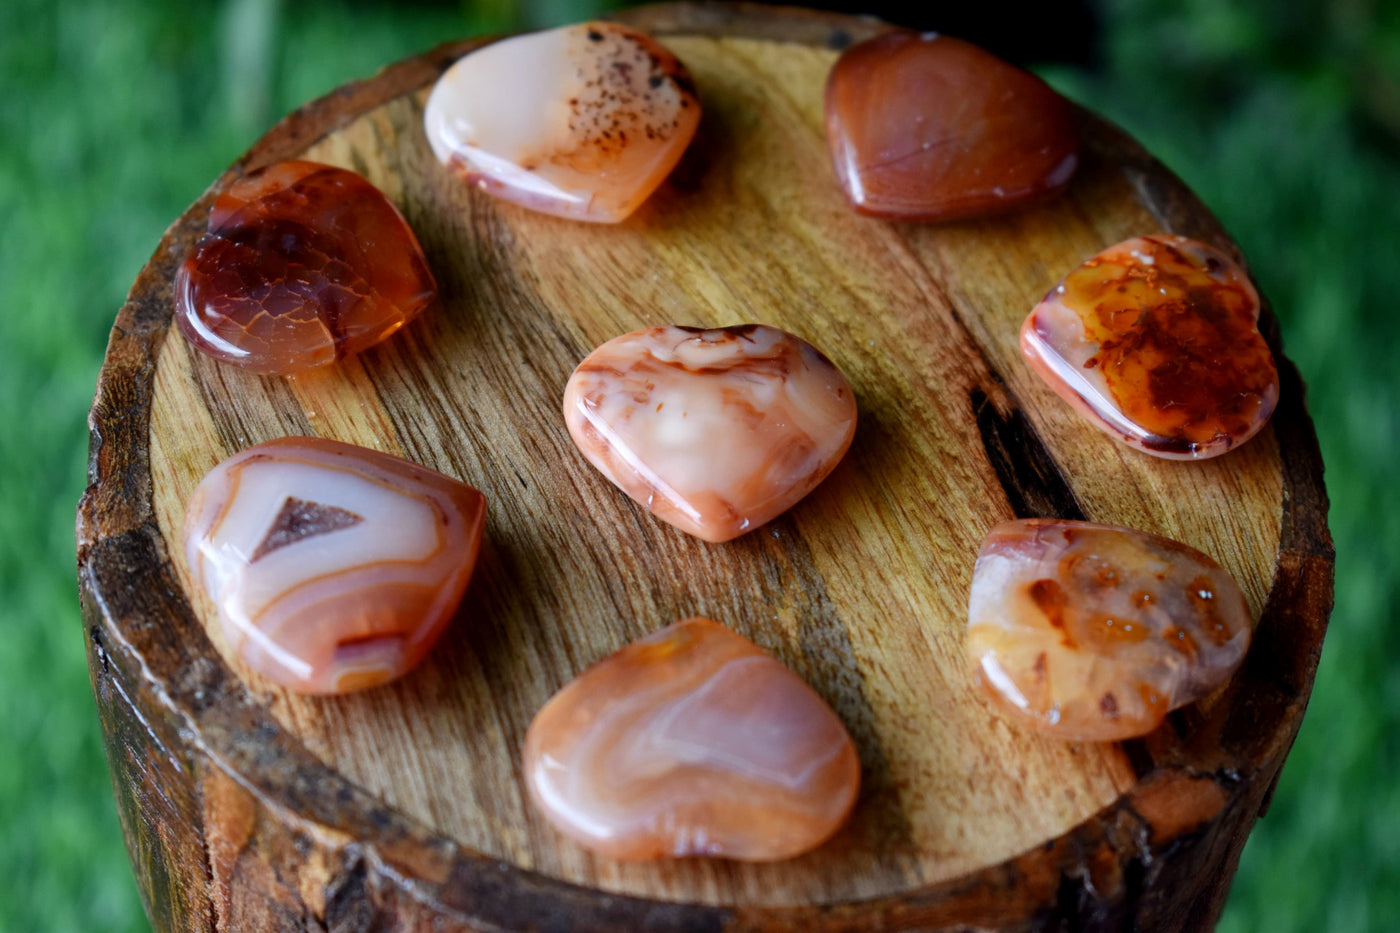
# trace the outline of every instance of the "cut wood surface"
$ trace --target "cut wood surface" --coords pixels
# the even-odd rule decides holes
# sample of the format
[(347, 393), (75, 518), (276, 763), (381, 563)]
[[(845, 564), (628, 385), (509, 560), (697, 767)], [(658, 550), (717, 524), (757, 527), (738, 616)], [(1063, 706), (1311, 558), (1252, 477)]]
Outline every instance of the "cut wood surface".
[[(415, 929), (435, 918), (451, 929), (923, 928), (1205, 923), (1217, 914), (1242, 844), (1300, 724), (1330, 606), (1332, 555), (1316, 440), (1268, 311), (1263, 326), (1282, 368), (1283, 396), (1271, 426), (1239, 450), (1200, 464), (1152, 459), (1108, 439), (1066, 407), (1020, 358), (1017, 328), (1036, 301), (1078, 262), (1125, 238), (1170, 230), (1240, 253), (1184, 187), (1114, 127), (1083, 113), (1084, 163), (1065, 197), (995, 220), (939, 225), (895, 224), (855, 215), (831, 172), (823, 131), (822, 87), (841, 46), (883, 28), (867, 20), (754, 7), (674, 5), (631, 11), (624, 18), (658, 35), (693, 71), (705, 111), (697, 138), (674, 176), (626, 223), (591, 226), (532, 213), (470, 190), (432, 158), (421, 119), (431, 81), (472, 42), (441, 48), (308, 106), (275, 128), (172, 227), (117, 320), (93, 411), (92, 485), (79, 512), (79, 559), (94, 679), (133, 863), (158, 929)], [(762, 866), (706, 859), (626, 864), (594, 858), (552, 830), (526, 800), (519, 755), (530, 717), (565, 681), (629, 641), (690, 615), (710, 616), (756, 641), (809, 681), (847, 723), (861, 754), (864, 785), (850, 825), (815, 853)], [(206, 470), (243, 447), (289, 434), (321, 436), (393, 453), (459, 478), (486, 493), (489, 515), (482, 557), (460, 613), (425, 664), (391, 686), (327, 699), (292, 695), (248, 670), (222, 645), (209, 601), (191, 586), (179, 543), (184, 504)], [(962, 645), (972, 565), (985, 530), (1015, 515), (1086, 518), (1168, 535), (1214, 556), (1241, 584), (1260, 628), (1245, 667), (1221, 693), (1176, 715), (1148, 739), (1123, 744), (1063, 744), (1003, 722), (981, 698)], [(596, 473), (568, 439), (559, 404), (570, 371), (595, 345), (634, 328), (673, 323), (703, 327), (765, 322), (795, 333), (827, 353), (855, 386), (861, 420), (849, 455), (816, 491), (771, 525), (725, 545), (705, 544), (653, 519)], [(204, 229), (211, 197), (242, 173), (294, 156), (360, 171), (398, 205), (421, 240), (442, 296), (420, 319), (374, 350), (327, 369), (289, 378), (255, 376), (199, 355), (170, 328), (172, 273)]]

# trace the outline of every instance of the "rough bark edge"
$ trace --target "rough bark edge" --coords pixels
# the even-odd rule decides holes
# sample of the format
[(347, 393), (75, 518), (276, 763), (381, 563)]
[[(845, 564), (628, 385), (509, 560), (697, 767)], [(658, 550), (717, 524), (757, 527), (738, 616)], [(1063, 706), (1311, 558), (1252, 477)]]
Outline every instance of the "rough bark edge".
[[(1284, 451), (1284, 515), (1278, 567), (1254, 647), (1212, 714), (1183, 722), (1185, 741), (1168, 727), (1147, 740), (1155, 767), (1130, 793), (1065, 835), (1014, 859), (947, 882), (880, 899), (819, 907), (726, 909), (609, 895), (540, 876), (470, 852), (387, 807), (327, 768), (285, 734), (219, 661), (178, 587), (154, 519), (147, 439), (155, 362), (170, 321), (170, 284), (176, 264), (200, 233), (212, 193), (251, 168), (295, 154), (366, 110), (426, 84), (477, 41), (447, 44), (324, 97), (289, 115), (242, 157), (171, 227), (136, 281), (114, 327), (91, 416), (90, 484), (78, 511), (78, 563), (91, 671), (128, 844), (148, 912), (157, 929), (472, 930), (607, 930), (1178, 929), (1205, 926), (1217, 917), (1250, 825), (1266, 802), (1305, 710), (1331, 605), (1333, 564), (1321, 459), (1296, 369), (1282, 355), (1276, 319), (1266, 309), (1263, 329), (1280, 364), (1283, 393), (1272, 423)], [(886, 28), (870, 19), (744, 4), (670, 4), (625, 12), (620, 18), (653, 32), (748, 36), (841, 47)], [(1177, 179), (1118, 129), (1087, 117), (1087, 141), (1117, 156), (1141, 197), (1165, 227), (1233, 249), (1221, 226)], [(192, 663), (171, 646), (201, 646)]]

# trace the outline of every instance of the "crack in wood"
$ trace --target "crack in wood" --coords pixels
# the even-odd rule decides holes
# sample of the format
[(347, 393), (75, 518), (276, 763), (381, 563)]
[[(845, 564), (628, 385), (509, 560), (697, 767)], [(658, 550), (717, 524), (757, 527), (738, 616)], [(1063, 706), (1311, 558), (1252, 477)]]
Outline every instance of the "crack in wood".
[(1086, 521), (1085, 512), (1059, 467), (1020, 408), (1012, 407), (1008, 413), (1001, 412), (980, 386), (970, 391), (969, 399), (987, 457), (1005, 493), (1013, 514), (1018, 518), (1053, 518)]

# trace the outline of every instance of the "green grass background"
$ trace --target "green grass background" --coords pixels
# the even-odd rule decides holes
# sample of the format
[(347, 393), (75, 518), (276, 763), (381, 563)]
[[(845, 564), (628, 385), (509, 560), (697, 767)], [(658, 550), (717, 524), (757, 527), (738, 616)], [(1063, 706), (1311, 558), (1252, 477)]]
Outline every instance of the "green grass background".
[[(0, 493), (0, 932), (146, 930), (121, 841), (88, 685), (74, 581), (73, 511), (84, 482), (86, 411), (112, 316), (165, 226), (278, 115), (336, 85), (450, 37), (582, 18), (590, 0), (486, 0), (472, 5), (329, 2), (126, 0), (0, 1)], [(1400, 930), (1400, 638), (1394, 625), (1400, 559), (1400, 423), (1396, 300), (1400, 293), (1400, 10), (1396, 3), (1105, 0), (1102, 67), (1048, 71), (1057, 86), (1127, 127), (1193, 186), (1233, 232), (1282, 321), (1287, 350), (1304, 373), (1326, 463), (1338, 557), (1337, 603), (1310, 710), (1270, 812), (1251, 837), (1221, 927), (1228, 931)]]

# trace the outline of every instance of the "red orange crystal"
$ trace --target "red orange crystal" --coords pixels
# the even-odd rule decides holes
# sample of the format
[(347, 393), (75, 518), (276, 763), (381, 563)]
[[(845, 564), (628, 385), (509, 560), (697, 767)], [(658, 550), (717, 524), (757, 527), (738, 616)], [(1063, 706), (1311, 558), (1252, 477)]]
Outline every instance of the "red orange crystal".
[(1071, 272), (1029, 315), (1021, 330), (1021, 348), (1032, 366), (1059, 395), (1104, 432), (1150, 454), (1171, 459), (1196, 459), (1217, 456), (1248, 440), (1264, 426), (1278, 399), (1278, 374), (1271, 353), (1257, 326), (1260, 300), (1245, 271), (1227, 257), (1203, 243), (1177, 236), (1161, 235), (1131, 239), (1106, 250)]
[(744, 325), (725, 328), (655, 327), (622, 335), (595, 349), (576, 369), (565, 388), (564, 413), (567, 426), (580, 451), (613, 483), (664, 521), (706, 541), (723, 542), (758, 528), (800, 501), (834, 469), (852, 442), (857, 416), (854, 392), (842, 373), (820, 351), (793, 335), (766, 325)]
[(889, 219), (942, 221), (1001, 212), (1052, 196), (1067, 186), (1078, 164), (1078, 140), (1068, 103), (1038, 78), (961, 39), (898, 30), (850, 47), (839, 59), (828, 79), (825, 104), (827, 136), (835, 169), (854, 207), (860, 212)]
[(1004, 522), (988, 532), (975, 566), (969, 604), (968, 649), (983, 685), (1008, 715), (1064, 739), (1104, 741), (1125, 739), (1152, 731), (1174, 709), (1205, 696), (1223, 684), (1242, 660), (1251, 638), (1251, 616), (1242, 593), (1232, 577), (1210, 557), (1170, 539), (1130, 529), (1084, 522), (1033, 519)]
[(536, 715), (526, 735), (523, 769), (533, 800), (556, 827), (586, 847), (610, 858), (629, 859), (708, 855), (761, 862), (792, 857), (819, 845), (837, 830), (855, 803), (861, 772), (853, 742), (836, 714), (806, 683), (747, 639), (708, 619), (691, 618), (643, 638), (594, 665), (558, 692)]
[(209, 230), (180, 267), (175, 283), (176, 321), (188, 340), (206, 354), (261, 374), (289, 374), (327, 364), (359, 352), (388, 337), (423, 310), (436, 295), (436, 286), (415, 236), (398, 210), (377, 188), (353, 172), (304, 160), (276, 164), (237, 180), (217, 198), (210, 215)]
[(370, 687), (403, 675), (423, 658), (453, 614), (472, 576), (485, 519), (485, 499), (479, 491), (427, 468), (376, 451), (318, 438), (286, 437), (251, 447), (221, 462), (201, 481), (188, 504), (183, 534), (187, 560), (195, 582), (214, 601), (226, 643), (253, 669), (287, 688), (304, 693), (338, 693)]
[(537, 211), (589, 222), (619, 223), (639, 207), (674, 168), (698, 128), (701, 108), (691, 76), (680, 60), (652, 37), (618, 23), (590, 22), (508, 38), (473, 51), (454, 64), (436, 83), (425, 108), (424, 129), (435, 155), (467, 183), (500, 198)]

